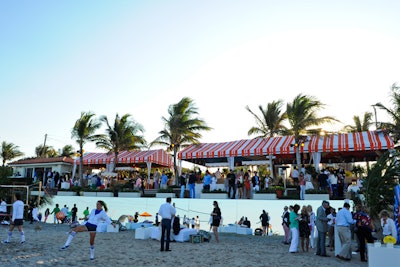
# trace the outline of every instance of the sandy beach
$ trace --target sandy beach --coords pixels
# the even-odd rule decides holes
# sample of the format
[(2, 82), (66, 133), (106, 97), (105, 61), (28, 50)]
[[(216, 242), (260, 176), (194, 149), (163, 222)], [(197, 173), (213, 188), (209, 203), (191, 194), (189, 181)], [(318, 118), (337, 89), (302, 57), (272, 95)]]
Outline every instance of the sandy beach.
[[(35, 231), (35, 226), (25, 222), (24, 226), (26, 238), (26, 244), (19, 245), (20, 237), (18, 232), (14, 230), (13, 237), (10, 244), (0, 244), (0, 266), (132, 266), (248, 266), (367, 266), (367, 264), (360, 261), (358, 253), (350, 262), (343, 262), (334, 257), (333, 252), (327, 251), (331, 257), (327, 258), (316, 256), (314, 248), (308, 252), (292, 254), (288, 252), (289, 246), (281, 243), (282, 236), (271, 236), (265, 237), (250, 235), (220, 234), (220, 242), (216, 243), (214, 239), (209, 242), (193, 244), (189, 242), (181, 243), (175, 242), (171, 243), (171, 252), (159, 252), (160, 244), (158, 240), (134, 240), (134, 231), (130, 230), (117, 233), (98, 233), (96, 237), (94, 261), (89, 259), (89, 233), (78, 233), (68, 249), (60, 252), (60, 248), (64, 243), (67, 237), (68, 225), (40, 224), (43, 230)], [(8, 226), (1, 225), (1, 240), (5, 239)]]

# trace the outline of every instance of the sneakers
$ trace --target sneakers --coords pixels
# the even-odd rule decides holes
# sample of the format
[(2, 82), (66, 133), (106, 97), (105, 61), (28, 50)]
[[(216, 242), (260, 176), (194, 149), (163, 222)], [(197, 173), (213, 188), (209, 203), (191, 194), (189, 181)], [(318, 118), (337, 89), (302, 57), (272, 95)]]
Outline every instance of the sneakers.
[(1, 243), (4, 244), (9, 244), (10, 242), (6, 240), (2, 240)]
[(64, 246), (59, 249), (61, 250), (65, 250), (70, 246)]

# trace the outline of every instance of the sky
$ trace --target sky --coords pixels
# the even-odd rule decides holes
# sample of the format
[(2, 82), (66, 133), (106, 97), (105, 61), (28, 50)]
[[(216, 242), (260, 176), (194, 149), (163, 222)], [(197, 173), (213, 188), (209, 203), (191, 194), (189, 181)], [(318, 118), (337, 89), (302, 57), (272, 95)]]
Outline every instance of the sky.
[[(400, 1), (351, 1), (347, 0), (327, 1), (212, 0), (192, 1), (123, 1), (81, 0), (59, 1), (4, 0), (0, 2), (0, 83), (1, 109), (0, 140), (15, 144), (27, 156), (35, 156), (35, 147), (44, 143), (46, 133), (46, 144), (58, 150), (69, 144), (77, 148), (76, 142), (71, 139), (71, 129), (81, 113), (91, 111), (98, 117), (105, 115), (112, 122), (116, 115), (131, 114), (133, 119), (145, 128), (144, 136), (148, 142), (153, 141), (164, 127), (161, 117), (168, 117), (168, 106), (177, 103), (184, 97), (191, 97), (198, 109), (198, 115), (214, 130), (202, 133), (202, 143), (224, 142), (252, 138), (246, 134), (255, 123), (254, 117), (245, 109), (247, 105), (258, 114), (258, 106), (282, 99), (286, 105), (299, 94), (314, 96), (327, 106), (318, 115), (334, 117), (342, 122), (328, 127), (334, 130), (353, 123), (353, 115), (363, 116), (364, 112), (373, 112), (372, 105), (378, 102), (390, 107), (390, 86), (400, 82), (400, 29)], [(377, 121), (388, 120), (384, 112), (377, 109)], [(83, 148), (91, 152), (98, 151), (92, 143)]]

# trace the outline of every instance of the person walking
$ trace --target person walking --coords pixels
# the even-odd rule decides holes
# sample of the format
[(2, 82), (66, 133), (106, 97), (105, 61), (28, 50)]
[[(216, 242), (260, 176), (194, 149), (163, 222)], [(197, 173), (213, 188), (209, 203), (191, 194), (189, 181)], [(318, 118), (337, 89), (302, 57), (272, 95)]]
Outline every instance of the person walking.
[(48, 207), (45, 211), (44, 216), (44, 222), (45, 224), (47, 220), (50, 213), (50, 209)]
[(261, 221), (261, 223), (263, 231), (263, 235), (266, 236), (268, 235), (267, 228), (268, 230), (269, 226), (270, 217), (266, 211), (264, 210), (263, 209), (262, 213), (259, 218)]
[[(171, 251), (170, 248), (170, 237), (172, 221), (175, 217), (176, 211), (175, 207), (171, 205), (171, 197), (167, 197), (165, 203), (160, 206), (158, 213), (162, 218), (161, 223), (162, 232), (161, 233), (161, 246), (160, 251)], [(164, 246), (165, 243), (165, 248)]]
[(13, 231), (15, 227), (16, 225), (20, 233), (21, 239), (20, 244), (24, 244), (26, 240), (25, 239), (25, 235), (23, 229), (23, 224), (24, 208), (24, 204), (21, 200), (21, 195), (20, 193), (16, 193), (14, 197), (15, 197), (15, 202), (13, 203), (12, 210), (12, 217), (9, 228), (7, 238), (6, 240), (2, 241), (3, 244), (7, 244), (10, 243), (12, 236)]
[(350, 207), (349, 203), (345, 202), (342, 209), (339, 210), (336, 216), (336, 225), (338, 234), (341, 244), (341, 251), (335, 256), (341, 260), (350, 261), (351, 259), (352, 252), (351, 247), (351, 236), (350, 225), (354, 224), (355, 222), (352, 217), (352, 215), (350, 211), (349, 212)]
[(104, 201), (100, 200), (96, 202), (96, 209), (93, 209), (89, 215), (88, 219), (85, 224), (76, 226), (70, 233), (63, 247), (61, 247), (61, 250), (66, 250), (75, 236), (79, 232), (85, 232), (90, 231), (90, 241), (89, 239), (90, 247), (90, 260), (94, 260), (94, 255), (95, 249), (94, 245), (95, 241), (97, 227), (99, 223), (104, 221), (108, 224), (112, 224), (115, 229), (115, 225), (107, 215), (108, 208)]
[(60, 223), (59, 222), (57, 218), (57, 213), (61, 211), (59, 207), (59, 204), (56, 204), (54, 208), (50, 214), (54, 214), (54, 224), (58, 223), (56, 224)]
[(191, 171), (189, 175), (189, 182), (188, 180), (190, 193), (190, 198), (195, 198), (195, 188), (196, 176), (194, 172), (195, 171)]
[(218, 229), (219, 226), (221, 221), (221, 211), (218, 205), (218, 201), (214, 201), (213, 204), (214, 207), (212, 213), (210, 214), (212, 217), (212, 222), (211, 224), (214, 235), (217, 243), (219, 242)]
[(326, 234), (328, 230), (328, 226), (327, 224), (328, 220), (327, 216), (326, 211), (329, 207), (329, 202), (325, 200), (324, 200), (321, 205), (317, 210), (316, 221), (316, 225), (318, 233), (317, 246), (317, 250), (316, 255), (323, 257), (328, 257), (330, 256), (326, 254), (326, 249), (325, 245), (326, 241)]

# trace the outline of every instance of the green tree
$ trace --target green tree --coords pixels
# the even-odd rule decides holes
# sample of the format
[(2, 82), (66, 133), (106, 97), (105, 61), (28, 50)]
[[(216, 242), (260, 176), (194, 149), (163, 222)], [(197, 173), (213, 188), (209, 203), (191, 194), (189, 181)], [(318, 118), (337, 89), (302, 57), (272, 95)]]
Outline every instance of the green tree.
[(277, 100), (267, 104), (265, 110), (261, 105), (257, 106), (262, 116), (259, 116), (252, 111), (248, 106), (245, 107), (247, 111), (249, 111), (254, 117), (256, 121), (257, 126), (251, 127), (249, 131), (248, 130), (248, 135), (257, 135), (256, 138), (272, 137), (286, 132), (287, 128), (282, 124), (286, 118), (286, 112), (282, 111), (283, 104), (283, 100)]
[(343, 129), (347, 132), (356, 132), (369, 131), (369, 129), (373, 123), (373, 116), (372, 112), (365, 112), (362, 120), (359, 116), (353, 116), (354, 125), (346, 125)]
[(384, 209), (389, 209), (389, 206), (394, 205), (394, 186), (397, 184), (396, 179), (400, 174), (400, 168), (398, 160), (399, 153), (394, 150), (391, 150), (386, 152), (378, 158), (378, 161), (368, 170), (367, 175), (362, 181), (366, 204), (370, 209), (371, 216), (376, 220), (380, 211)]
[(314, 131), (310, 128), (313, 126), (317, 126), (326, 123), (337, 121), (335, 118), (329, 116), (319, 117), (317, 114), (325, 105), (313, 96), (298, 94), (291, 103), (287, 103), (286, 113), (289, 123), (291, 127), (288, 131), (288, 134), (294, 135), (295, 141), (296, 151), (296, 160), (299, 171), (301, 168), (301, 161), (299, 146), (306, 142), (306, 135)]
[(83, 151), (84, 145), (88, 142), (93, 142), (100, 136), (94, 133), (101, 127), (101, 122), (94, 118), (95, 114), (91, 112), (81, 112), (80, 119), (76, 120), (75, 124), (72, 129), (71, 134), (72, 138), (77, 142), (79, 149), (78, 153), (80, 161), (79, 168), (79, 174), (80, 184), (83, 185)]
[(3, 141), (0, 148), (0, 153), (2, 160), (2, 166), (4, 167), (7, 161), (9, 161), (15, 158), (20, 157), (24, 155), (24, 153), (20, 151), (18, 146), (17, 146), (12, 143), (8, 143), (5, 141)]
[(42, 145), (38, 145), (35, 149), (35, 152), (37, 156), (37, 157), (48, 158), (53, 158), (58, 156), (58, 152), (51, 146), (49, 146), (45, 145), (45, 146), (41, 144)]
[(169, 117), (162, 117), (162, 121), (164, 122), (164, 129), (159, 132), (159, 136), (151, 143), (151, 146), (158, 145), (166, 146), (168, 151), (173, 151), (174, 161), (174, 167), (175, 181), (177, 181), (178, 171), (177, 173), (176, 157), (181, 148), (183, 148), (191, 144), (198, 144), (199, 140), (202, 136), (200, 132), (203, 131), (208, 131), (212, 129), (206, 125), (205, 121), (197, 117), (198, 113), (198, 109), (192, 99), (184, 96), (178, 103), (170, 105), (168, 109), (168, 113)]
[(70, 158), (74, 155), (75, 155), (76, 152), (73, 146), (71, 145), (65, 145), (62, 149), (62, 151), (60, 156), (64, 157), (68, 157)]
[(398, 87), (396, 83), (392, 85), (391, 89), (391, 93), (390, 95), (393, 106), (392, 108), (384, 106), (382, 103), (377, 103), (374, 105), (385, 111), (389, 115), (392, 120), (392, 122), (382, 122), (380, 126), (381, 129), (385, 129), (389, 131), (395, 143), (397, 143), (400, 139), (400, 87), (399, 85)]
[(146, 141), (142, 135), (144, 131), (142, 125), (136, 122), (132, 119), (130, 114), (126, 114), (120, 117), (117, 113), (112, 126), (105, 115), (99, 119), (106, 124), (106, 134), (98, 138), (96, 142), (97, 147), (102, 148), (114, 153), (114, 163), (113, 172), (118, 163), (118, 155), (120, 151), (128, 150), (126, 151), (136, 150), (140, 149), (146, 146)]

